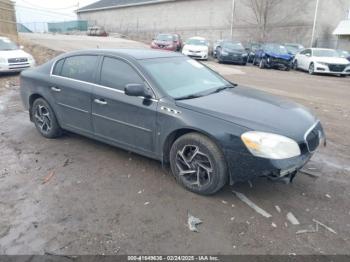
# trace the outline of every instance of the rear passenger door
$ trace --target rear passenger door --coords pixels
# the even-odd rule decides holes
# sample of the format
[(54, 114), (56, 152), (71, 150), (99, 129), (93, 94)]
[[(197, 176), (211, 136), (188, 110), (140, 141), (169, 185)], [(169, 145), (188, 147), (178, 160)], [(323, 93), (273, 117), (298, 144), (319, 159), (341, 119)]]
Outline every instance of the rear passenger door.
[(147, 99), (140, 97), (133, 97), (125, 95), (124, 90), (125, 86), (129, 84), (147, 84), (145, 80), (140, 74), (137, 69), (124, 59), (111, 57), (104, 57), (101, 67), (99, 86), (94, 87), (93, 92), (92, 115), (94, 132), (97, 137), (101, 139), (107, 140), (122, 147), (144, 153), (150, 156), (154, 153), (155, 143), (156, 117), (157, 101), (153, 99)]
[(68, 57), (58, 61), (53, 68), (51, 85), (50, 90), (55, 100), (56, 106), (56, 113), (62, 127), (66, 129), (80, 133), (92, 135), (91, 102), (92, 89), (96, 80), (99, 60), (99, 56), (89, 55), (78, 55), (74, 56)]

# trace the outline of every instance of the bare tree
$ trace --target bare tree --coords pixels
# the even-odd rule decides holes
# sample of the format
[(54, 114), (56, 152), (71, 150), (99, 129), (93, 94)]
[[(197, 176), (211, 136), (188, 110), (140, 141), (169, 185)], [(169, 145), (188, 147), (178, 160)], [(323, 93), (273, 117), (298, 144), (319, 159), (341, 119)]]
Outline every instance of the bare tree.
[(246, 0), (242, 2), (252, 11), (254, 23), (256, 24), (257, 28), (259, 31), (259, 40), (261, 41), (265, 41), (268, 33), (268, 25), (273, 21), (273, 17), (282, 1), (280, 0)]

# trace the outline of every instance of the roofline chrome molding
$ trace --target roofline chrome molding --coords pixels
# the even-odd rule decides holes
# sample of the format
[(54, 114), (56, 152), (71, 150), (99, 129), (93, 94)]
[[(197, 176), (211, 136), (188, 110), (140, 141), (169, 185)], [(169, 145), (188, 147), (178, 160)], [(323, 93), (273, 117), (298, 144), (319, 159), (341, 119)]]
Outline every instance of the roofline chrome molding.
[[(53, 74), (53, 72), (54, 68), (58, 61), (68, 58), (76, 56), (83, 56), (88, 54), (76, 54), (78, 55), (73, 55), (60, 58), (55, 60), (51, 66), (50, 73), (50, 77), (54, 77), (71, 80), (77, 82), (88, 84), (95, 86), (100, 87), (121, 93), (125, 94), (126, 93), (122, 90), (117, 89), (101, 85), (98, 84), (85, 81), (57, 75)], [(155, 101), (153, 102), (158, 102), (159, 100), (157, 97), (157, 93), (155, 92), (153, 87), (142, 72), (136, 67), (128, 60), (122, 57), (111, 55), (94, 55), (96, 56), (109, 57), (118, 59), (122, 60), (132, 67), (132, 68), (136, 70), (139, 75), (141, 76), (144, 81), (151, 89), (153, 93), (154, 97), (147, 100)], [(140, 97), (144, 99), (146, 98), (142, 97)]]

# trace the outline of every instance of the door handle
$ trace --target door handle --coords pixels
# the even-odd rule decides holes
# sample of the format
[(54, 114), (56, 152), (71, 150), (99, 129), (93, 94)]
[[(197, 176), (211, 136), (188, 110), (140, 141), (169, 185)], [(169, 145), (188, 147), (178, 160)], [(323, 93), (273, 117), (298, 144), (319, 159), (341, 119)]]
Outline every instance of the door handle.
[(108, 103), (103, 99), (95, 99), (94, 102), (101, 105), (107, 105)]
[(61, 92), (61, 89), (60, 88), (52, 87), (51, 86), (51, 90), (55, 92)]

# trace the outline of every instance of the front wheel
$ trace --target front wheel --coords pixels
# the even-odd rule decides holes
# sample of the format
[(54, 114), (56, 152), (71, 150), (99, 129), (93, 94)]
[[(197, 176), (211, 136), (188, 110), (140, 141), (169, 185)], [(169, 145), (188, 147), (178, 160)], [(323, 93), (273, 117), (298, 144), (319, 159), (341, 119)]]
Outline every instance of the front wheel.
[(265, 60), (262, 58), (259, 63), (259, 67), (260, 69), (264, 69), (266, 67), (265, 64)]
[(47, 138), (54, 138), (59, 137), (62, 133), (62, 131), (59, 125), (53, 110), (46, 100), (42, 99), (43, 98), (39, 98), (35, 100), (31, 109), (31, 115), (35, 125), (37, 129), (41, 135)]
[(315, 68), (314, 70), (314, 65), (312, 62), (309, 67), (309, 70), (308, 71), (310, 75), (314, 75), (315, 71), (314, 73)]
[(293, 64), (293, 68), (294, 70), (298, 70), (298, 62), (296, 59)]
[(226, 184), (228, 179), (227, 172), (227, 166), (222, 152), (214, 142), (206, 136), (196, 133), (189, 133), (177, 139), (171, 147), (170, 156), (170, 163), (172, 172), (179, 183), (187, 189), (195, 193), (203, 195), (210, 195), (215, 193), (221, 189)]

